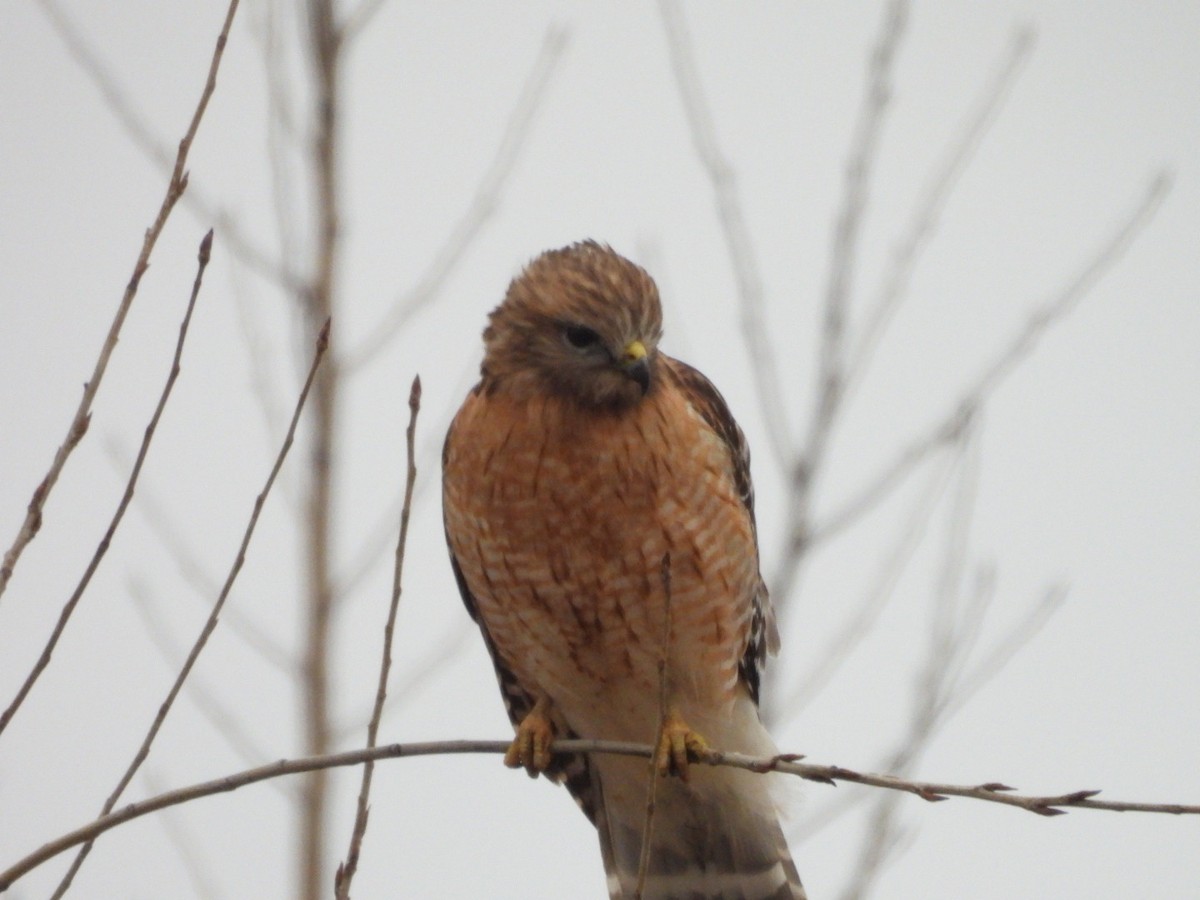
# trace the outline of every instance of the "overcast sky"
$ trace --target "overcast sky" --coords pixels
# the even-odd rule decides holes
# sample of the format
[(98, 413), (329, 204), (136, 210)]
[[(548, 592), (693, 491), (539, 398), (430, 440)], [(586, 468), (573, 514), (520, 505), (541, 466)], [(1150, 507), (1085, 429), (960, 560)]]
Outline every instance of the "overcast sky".
[[(850, 333), (857, 337), (937, 169), (1021, 33), (1034, 40), (990, 127), (937, 216), (900, 307), (835, 431), (815, 501), (819, 523), (945, 416), (1036, 312), (1065, 291), (1166, 176), (1170, 188), (1126, 249), (988, 396), (966, 448), (935, 453), (886, 501), (814, 552), (790, 601), (776, 690), (779, 747), (819, 762), (876, 770), (908, 730), (954, 515), (969, 513), (957, 596), (994, 577), (994, 598), (966, 671), (973, 671), (1048, 591), (1067, 596), (1048, 623), (939, 730), (913, 766), (916, 778), (970, 783), (1000, 781), (1037, 794), (1100, 787), (1113, 799), (1200, 803), (1200, 474), (1200, 6), (1192, 2), (1032, 2), (914, 3), (900, 38), (850, 293)], [(658, 280), (666, 309), (664, 350), (697, 366), (719, 385), (753, 444), (764, 571), (777, 572), (784, 542), (785, 485), (742, 336), (736, 277), (672, 71), (663, 19), (653, 3), (383, 3), (354, 42), (345, 72), (345, 240), (336, 346), (350, 361), (339, 457), (337, 549), (348, 593), (339, 610), (334, 667), (340, 748), (362, 745), (386, 609), (409, 380), (423, 378), (418, 491), (392, 681), (413, 687), (383, 721), (381, 741), (504, 737), (510, 732), (481, 640), (469, 629), (444, 556), (437, 485), (440, 438), (477, 369), (483, 320), (521, 265), (542, 250), (592, 236), (642, 262)], [(294, 13), (243, 0), (214, 98), (191, 156), (191, 198), (167, 225), (96, 402), (93, 418), (0, 605), (0, 703), (8, 705), (103, 534), (168, 369), (202, 234), (216, 225), (215, 248), (176, 385), (130, 513), (41, 681), (0, 742), (0, 867), (94, 816), (146, 730), (231, 563), (308, 363), (295, 312), (272, 277), (280, 268), (306, 274), (308, 189), (289, 134), (283, 168), (271, 166), (264, 45), (286, 48), (280, 88), (304, 110)], [(0, 4), (0, 541), (6, 549), (69, 423), (166, 182), (146, 143), (173, 154), (201, 88), (224, 3), (61, 3), (123, 99), (124, 121), (37, 1)], [(798, 443), (812, 414), (819, 319), (847, 158), (885, 8), (877, 3), (697, 3), (684, 12), (702, 89), (745, 216), (787, 412), (770, 427)], [(495, 756), (393, 761), (378, 768), (356, 897), (604, 898), (596, 836), (564, 791), (504, 770)], [(897, 807), (901, 847), (875, 886), (880, 898), (1200, 896), (1195, 820), (1083, 811), (1051, 819), (965, 800), (932, 805), (904, 796)], [(269, 639), (264, 652), (226, 615), (128, 799), (304, 752), (291, 663), (300, 654), (302, 578), (297, 533), (302, 455), (294, 455), (267, 507), (230, 606)], [(103, 837), (77, 880), (78, 897), (276, 897), (294, 892), (292, 784), (274, 782), (142, 820)], [(851, 882), (876, 794), (807, 783), (784, 794), (798, 867), (814, 900), (839, 896)], [(804, 705), (784, 703), (866, 602), (882, 564), (908, 534), (912, 557), (825, 687)], [(377, 353), (364, 357), (395, 305), (424, 280), (483, 184), (493, 202), (437, 292)], [(504, 179), (485, 180), (551, 25), (566, 43), (543, 60), (544, 88)], [(337, 776), (330, 869), (348, 841), (357, 772)], [(19, 882), (13, 897), (46, 897), (67, 863), (64, 856)], [(861, 801), (819, 830), (813, 824), (844, 798)]]

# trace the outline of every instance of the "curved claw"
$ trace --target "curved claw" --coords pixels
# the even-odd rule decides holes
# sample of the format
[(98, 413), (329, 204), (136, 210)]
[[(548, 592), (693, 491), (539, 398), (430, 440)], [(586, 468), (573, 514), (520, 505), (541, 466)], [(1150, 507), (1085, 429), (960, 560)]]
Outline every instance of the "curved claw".
[(656, 767), (660, 776), (677, 775), (686, 783), (689, 778), (689, 764), (709, 749), (707, 742), (700, 734), (691, 729), (678, 713), (671, 712), (663, 721), (662, 732), (656, 752)]
[(555, 736), (555, 728), (549, 716), (550, 703), (540, 698), (518, 726), (516, 736), (504, 755), (504, 764), (510, 768), (523, 767), (532, 779), (550, 767), (552, 759), (551, 747)]

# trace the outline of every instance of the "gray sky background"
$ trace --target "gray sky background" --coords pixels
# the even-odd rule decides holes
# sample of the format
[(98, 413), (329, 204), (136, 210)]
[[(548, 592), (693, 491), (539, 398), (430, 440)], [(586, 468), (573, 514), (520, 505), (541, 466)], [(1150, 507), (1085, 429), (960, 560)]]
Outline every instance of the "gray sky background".
[[(851, 329), (859, 327), (929, 179), (1019, 27), (1035, 29), (1036, 48), (943, 211), (898, 313), (834, 437), (815, 507), (831, 515), (883, 464), (939, 420), (1038, 307), (1064, 289), (1166, 169), (1172, 190), (1135, 243), (989, 399), (963, 469), (939, 454), (882, 506), (813, 555), (788, 616), (777, 694), (785, 697), (859, 605), (924, 486), (948, 470), (950, 482), (891, 598), (824, 690), (775, 731), (780, 748), (853, 768), (876, 769), (905, 732), (923, 657), (955, 491), (976, 481), (962, 583), (994, 570), (997, 590), (973, 660), (981, 659), (1051, 586), (1068, 586), (1068, 599), (1040, 633), (943, 728), (914, 767), (918, 778), (972, 783), (997, 780), (1037, 793), (1101, 787), (1111, 799), (1200, 803), (1195, 751), (1200, 735), (1200, 179), (1200, 6), (1191, 2), (932, 2), (913, 5), (898, 57), (852, 292)], [(785, 511), (782, 480), (751, 379), (729, 258), (671, 71), (662, 19), (653, 4), (384, 4), (352, 48), (345, 93), (345, 248), (337, 342), (351, 354), (423, 274), (472, 200), (551, 23), (569, 34), (523, 148), (486, 221), (433, 302), (347, 381), (338, 506), (339, 561), (354, 583), (337, 620), (336, 706), (346, 748), (363, 743), (386, 608), (409, 379), (424, 379), (418, 492), (395, 659), (395, 684), (427, 675), (384, 720), (381, 741), (506, 736), (509, 732), (482, 643), (465, 621), (444, 555), (437, 487), (440, 437), (477, 368), (483, 320), (521, 264), (543, 249), (594, 236), (644, 263), (658, 279), (667, 309), (665, 350), (698, 366), (719, 385), (752, 441), (765, 570), (778, 564)], [(207, 611), (228, 568), (306, 366), (294, 315), (269, 279), (239, 263), (221, 226), (176, 388), (127, 519), (43, 679), (0, 742), (0, 867), (93, 816), (132, 755)], [(0, 5), (0, 539), (7, 548), (66, 428), (165, 184), (33, 1)], [(746, 214), (795, 440), (812, 409), (816, 335), (842, 178), (881, 4), (702, 3), (685, 7), (701, 81)], [(595, 835), (564, 792), (505, 771), (494, 756), (395, 761), (379, 767), (356, 896), (544, 898), (605, 896)], [(931, 805), (901, 797), (902, 851), (878, 883), (878, 897), (1200, 897), (1196, 820), (1083, 811), (1050, 820), (965, 800)], [(70, 462), (0, 607), (0, 703), (16, 691), (103, 532), (164, 379), (195, 266), (195, 248), (214, 217), (185, 204), (166, 228), (96, 403), (90, 433)], [(294, 888), (289, 783), (208, 799), (106, 834), (76, 881), (78, 897), (287, 897)], [(272, 23), (262, 0), (244, 0), (214, 98), (191, 157), (192, 192), (233, 216), (246, 240), (303, 273), (307, 191), (296, 161), (272, 188), (262, 42)], [(128, 799), (302, 752), (293, 682), (223, 622), (199, 667)], [(63, 2), (153, 140), (172, 153), (197, 98), (225, 4)], [(231, 604), (290, 655), (299, 648), (298, 454), (271, 498)], [(850, 880), (875, 795), (811, 835), (810, 822), (855, 789), (807, 784), (785, 792), (796, 860), (813, 899), (835, 897)], [(330, 864), (345, 850), (358, 774), (338, 774)], [(292, 10), (277, 25), (295, 95), (304, 91)], [(249, 746), (241, 755), (201, 712), (207, 697), (235, 721)], [(20, 881), (13, 898), (47, 896), (67, 857)], [(201, 575), (184, 578), (167, 534), (187, 548)]]

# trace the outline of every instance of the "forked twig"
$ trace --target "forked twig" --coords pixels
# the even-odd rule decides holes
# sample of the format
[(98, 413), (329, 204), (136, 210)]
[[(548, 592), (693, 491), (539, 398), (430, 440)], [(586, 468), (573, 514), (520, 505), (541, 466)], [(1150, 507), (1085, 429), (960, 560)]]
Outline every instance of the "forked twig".
[(87, 430), (90, 420), (90, 411), (127, 314), (137, 293), (141, 279), (148, 267), (151, 253), (175, 205), (186, 189), (188, 177), (185, 167), (189, 151), (216, 85), (216, 77), (239, 0), (231, 0), (221, 31), (217, 39), (206, 82), (188, 128), (179, 145), (174, 168), (156, 218), (144, 235), (142, 247), (129, 280), (77, 409), (68, 428), (66, 437), (58, 449), (48, 471), (32, 495), (23, 524), (0, 564), (0, 597), (4, 592), (24, 548), (34, 539), (41, 526), (44, 506), (68, 458)]
[(907, 22), (908, 8), (907, 0), (891, 0), (869, 57), (867, 87), (845, 163), (840, 209), (836, 218), (817, 354), (818, 361), (813, 411), (802, 443), (788, 463), (789, 493), (783, 552), (776, 577), (771, 580), (781, 628), (792, 608), (792, 600), (811, 541), (813, 526), (812, 500), (839, 414), (844, 409), (846, 368), (846, 330), (859, 244), (871, 188), (871, 177), (878, 153), (885, 117), (891, 100), (894, 63)]
[[(511, 739), (501, 740), (455, 740), (394, 744), (315, 757), (278, 761), (239, 773), (177, 789), (121, 808), (47, 843), (0, 872), (0, 893), (10, 887), (16, 880), (61, 853), (129, 821), (169, 807), (279, 777), (388, 759), (436, 755), (487, 754), (503, 755), (511, 746)], [(1119, 812), (1142, 812), (1173, 815), (1200, 815), (1200, 804), (1151, 803), (1097, 800), (1098, 790), (1083, 790), (1054, 795), (1021, 795), (1010, 786), (996, 782), (969, 785), (916, 781), (889, 775), (863, 773), (842, 767), (799, 762), (800, 754), (782, 754), (764, 758), (710, 749), (695, 755), (698, 764), (735, 767), (757, 773), (780, 772), (827, 785), (848, 782), (908, 793), (930, 802), (962, 797), (1011, 806), (1043, 816), (1058, 816), (1072, 809), (1092, 809)], [(654, 756), (655, 748), (642, 744), (589, 739), (555, 740), (554, 753), (601, 753), (646, 758)]]
[(1058, 292), (1033, 310), (1021, 328), (983, 370), (935, 425), (900, 451), (853, 496), (822, 521), (806, 539), (809, 543), (829, 536), (857, 520), (891, 493), (931, 452), (954, 441), (1000, 385), (1035, 349), (1047, 331), (1072, 312), (1082, 299), (1119, 259), (1154, 216), (1170, 189), (1172, 180), (1168, 172), (1162, 171), (1155, 175), (1133, 209), (1101, 243), (1071, 280)]
[[(143, 116), (135, 107), (128, 94), (102, 59), (86, 33), (74, 23), (61, 8), (57, 0), (38, 0), (72, 59), (84, 72), (101, 95), (107, 108), (116, 119), (138, 150), (159, 169), (170, 173), (173, 164), (170, 148), (152, 133)], [(183, 201), (201, 222), (214, 225), (222, 234), (222, 247), (257, 273), (285, 288), (294, 289), (297, 284), (297, 275), (245, 235), (234, 214), (207, 199), (197, 187), (191, 187)]]
[(995, 72), (982, 91), (964, 125), (955, 136), (932, 175), (907, 228), (894, 246), (877, 297), (866, 313), (848, 357), (846, 371), (847, 391), (862, 378), (874, 349), (905, 294), (915, 266), (929, 239), (936, 230), (942, 210), (963, 172), (971, 161), (1032, 52), (1035, 41), (1033, 28), (1023, 27), (1015, 32), (1003, 57)]
[[(329, 337), (329, 322), (327, 321), (319, 334), (311, 366), (297, 402), (289, 429), (262, 490), (256, 497), (251, 515), (241, 541), (238, 552), (211, 612), (132, 761), (114, 790), (104, 803), (101, 815), (106, 815), (112, 810), (147, 756), (154, 741), (188, 676), (218, 623), (221, 611), (244, 564), (247, 550), (263, 507), (292, 444), (301, 413), (327, 348)], [(54, 897), (59, 898), (64, 894), (92, 847), (93, 837), (83, 845), (55, 892)]]
[(828, 285), (826, 289), (818, 354), (815, 409), (796, 467), (795, 489), (803, 498), (801, 506), (806, 511), (814, 473), (821, 466), (832, 432), (835, 417), (842, 405), (846, 372), (846, 326), (853, 293), (853, 282), (858, 262), (858, 249), (871, 191), (871, 180), (878, 153), (885, 118), (892, 96), (892, 78), (896, 56), (907, 23), (908, 7), (906, 0), (893, 0), (888, 6), (878, 39), (869, 57), (868, 85), (844, 170), (841, 206), (835, 224)]
[(870, 632), (894, 593), (894, 589), (925, 534), (934, 512), (950, 482), (955, 466), (953, 459), (948, 459), (931, 476), (903, 519), (895, 541), (878, 567), (868, 588), (858, 602), (853, 606), (801, 676), (797, 678), (782, 701), (773, 702), (769, 706), (771, 721), (778, 721), (781, 712), (786, 710), (789, 717), (797, 716), (822, 690)]
[(749, 351), (750, 364), (772, 451), (779, 464), (786, 464), (793, 455), (787, 412), (766, 319), (762, 278), (737, 188), (735, 171), (721, 150), (714, 121), (698, 75), (694, 51), (680, 5), (676, 0), (660, 0), (659, 7), (667, 37), (672, 69), (686, 115), (697, 155), (709, 179), (737, 290), (743, 337)]
[[(415, 430), (421, 395), (421, 383), (418, 375), (413, 380), (408, 401), (410, 416), (406, 434), (407, 469), (403, 504), (396, 552), (391, 597), (384, 635), (379, 677), (372, 714), (368, 726), (367, 747), (374, 749), (387, 694), (387, 684), (391, 666), (391, 656), (395, 624), (402, 587), (403, 565), (416, 475), (415, 456)], [(355, 819), (349, 848), (345, 862), (339, 866), (335, 875), (335, 895), (338, 900), (349, 900), (351, 884), (356, 871), (368, 820), (370, 790), (375, 763), (369, 760), (364, 763)]]
[(191, 319), (211, 253), (213, 233), (210, 229), (200, 243), (197, 270), (184, 316), (179, 327), (179, 333), (170, 370), (155, 409), (147, 426), (134, 464), (128, 478), (124, 492), (105, 532), (75, 589), (64, 605), (57, 621), (39, 657), (10, 704), (0, 715), (0, 734), (2, 734), (49, 663), (54, 650), (70, 619), (105, 555), (131, 501), (145, 460), (162, 414), (180, 372), (182, 353)]

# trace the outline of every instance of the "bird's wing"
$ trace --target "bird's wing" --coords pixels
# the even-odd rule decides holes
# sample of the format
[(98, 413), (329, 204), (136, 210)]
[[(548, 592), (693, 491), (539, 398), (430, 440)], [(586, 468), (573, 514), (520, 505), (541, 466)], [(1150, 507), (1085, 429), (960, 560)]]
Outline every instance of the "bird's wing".
[[(750, 519), (757, 553), (757, 533), (754, 508), (755, 500), (750, 470), (750, 450), (744, 434), (734, 418), (724, 398), (712, 382), (698, 370), (679, 360), (663, 355), (662, 360), (664, 368), (695, 411), (724, 443), (729, 453), (730, 475)], [(739, 672), (754, 701), (758, 702), (761, 672), (768, 656), (778, 651), (779, 641), (774, 612), (767, 588), (760, 575), (754, 599), (750, 633), (739, 666)]]

